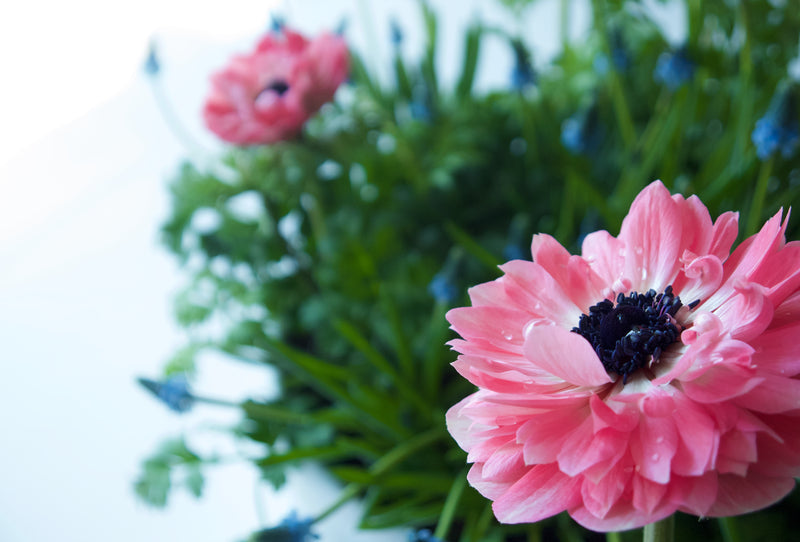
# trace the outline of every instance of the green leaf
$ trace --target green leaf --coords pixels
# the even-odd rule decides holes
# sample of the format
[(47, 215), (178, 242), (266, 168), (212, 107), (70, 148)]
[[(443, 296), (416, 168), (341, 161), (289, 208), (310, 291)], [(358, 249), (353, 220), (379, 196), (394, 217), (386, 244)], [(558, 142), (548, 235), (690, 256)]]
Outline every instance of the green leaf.
[(461, 73), (456, 89), (457, 96), (462, 99), (466, 98), (471, 92), (474, 80), (479, 54), (481, 40), (483, 32), (483, 26), (479, 23), (475, 23), (467, 30), (464, 47), (464, 61)]

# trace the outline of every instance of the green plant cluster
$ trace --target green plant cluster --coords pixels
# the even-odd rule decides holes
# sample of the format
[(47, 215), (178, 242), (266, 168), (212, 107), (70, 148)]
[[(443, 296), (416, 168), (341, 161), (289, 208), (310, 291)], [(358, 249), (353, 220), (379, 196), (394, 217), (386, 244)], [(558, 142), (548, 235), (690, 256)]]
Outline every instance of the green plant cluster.
[[(437, 18), (427, 3), (421, 3), (427, 41), (422, 58), (409, 63), (395, 47), (393, 83), (380, 83), (354, 53), (351, 79), (307, 126), (299, 139), (266, 146), (229, 149), (213, 169), (185, 163), (171, 184), (173, 210), (163, 229), (164, 244), (185, 266), (188, 284), (176, 301), (176, 318), (186, 328), (190, 343), (166, 364), (166, 373), (194, 373), (196, 356), (207, 349), (223, 352), (236, 362), (256, 363), (280, 374), (281, 395), (267, 402), (251, 400), (239, 405), (244, 419), (231, 433), (264, 444), (265, 454), (251, 459), (276, 488), (284, 482), (286, 469), (306, 461), (317, 462), (343, 484), (344, 496), (364, 499), (363, 528), (430, 527), (447, 540), (600, 540), (563, 516), (532, 526), (501, 526), (494, 520), (488, 502), (466, 485), (465, 455), (445, 432), (444, 411), (474, 390), (447, 365), (455, 358), (446, 343), (452, 336), (444, 316), (449, 307), (468, 304), (467, 287), (499, 277), (498, 263), (525, 256), (533, 233), (549, 233), (576, 252), (582, 235), (603, 228), (615, 234), (635, 194), (657, 177), (675, 192), (699, 195), (714, 216), (730, 208), (742, 210), (741, 224), (748, 234), (780, 207), (792, 205), (800, 192), (799, 153), (759, 158), (751, 137), (756, 121), (767, 113), (779, 87), (795, 93), (787, 68), (797, 56), (800, 14), (789, 2), (686, 0), (687, 36), (685, 44), (670, 44), (640, 2), (593, 1), (593, 24), (585, 41), (569, 42), (551, 63), (531, 65), (527, 81), (481, 94), (472, 89), (486, 39), (501, 39), (522, 62), (537, 55), (526, 48), (526, 36), (476, 23), (465, 32), (461, 73), (452, 85), (440, 82), (436, 64)], [(200, 457), (181, 443), (166, 448), (147, 461), (136, 490), (145, 501), (163, 506), (175, 469), (188, 469), (187, 486), (196, 494), (201, 493), (200, 467), (217, 459)], [(662, 55), (679, 49), (693, 66), (689, 77), (673, 88), (653, 76)], [(725, 533), (705, 524), (695, 532), (712, 541)], [(774, 511), (736, 520), (765, 522)], [(505, 2), (512, 10), (523, 12), (528, 2)], [(679, 533), (697, 519), (683, 518), (678, 525)], [(214, 217), (210, 224), (199, 224), (200, 214)], [(769, 533), (785, 525), (772, 519)], [(783, 504), (797, 510), (796, 498)]]

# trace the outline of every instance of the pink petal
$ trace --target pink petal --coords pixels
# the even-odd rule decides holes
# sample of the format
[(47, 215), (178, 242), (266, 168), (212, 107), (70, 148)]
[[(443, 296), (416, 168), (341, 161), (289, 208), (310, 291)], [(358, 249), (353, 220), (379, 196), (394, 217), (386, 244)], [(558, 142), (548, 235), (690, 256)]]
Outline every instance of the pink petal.
[(484, 478), (493, 480), (514, 479), (517, 473), (524, 471), (525, 467), (523, 460), (522, 447), (513, 440), (498, 448), (496, 448), (489, 458), (483, 463), (482, 475)]
[(660, 181), (655, 181), (646, 187), (635, 199), (628, 214), (623, 221), (618, 239), (624, 242), (626, 248), (624, 274), (631, 282), (631, 289), (638, 291), (646, 291), (651, 288), (661, 291), (673, 281), (677, 271), (679, 259), (683, 251), (681, 244), (683, 232), (681, 210)]
[(751, 275), (750, 280), (768, 288), (768, 295), (772, 303), (777, 305), (800, 286), (800, 242), (794, 241), (787, 244), (780, 250), (768, 256), (760, 267)]
[(765, 413), (781, 413), (800, 409), (800, 380), (761, 372), (759, 385), (743, 395), (736, 398), (736, 404), (755, 411)]
[(707, 516), (716, 498), (718, 490), (717, 472), (710, 472), (700, 476), (694, 476), (688, 477), (674, 476), (670, 486), (670, 493), (668, 497), (672, 502), (676, 503), (681, 511), (702, 517)]
[(632, 431), (637, 425), (639, 421), (639, 414), (636, 409), (622, 403), (616, 402), (612, 403), (617, 410), (611, 407), (611, 405), (605, 402), (596, 395), (592, 395), (590, 399), (590, 406), (592, 411), (593, 425), (594, 431), (598, 432), (603, 429), (609, 427), (625, 433)]
[(612, 285), (621, 278), (624, 262), (625, 245), (606, 231), (601, 230), (588, 234), (582, 244), (582, 257), (599, 277), (608, 285)]
[(581, 495), (583, 500), (583, 504), (592, 515), (598, 517), (604, 517), (608, 512), (619, 500), (627, 488), (633, 473), (633, 467), (618, 465), (595, 483), (584, 477), (581, 489)]
[(570, 516), (578, 523), (588, 529), (601, 532), (622, 531), (641, 527), (644, 525), (658, 521), (674, 513), (676, 508), (673, 504), (666, 502), (651, 514), (647, 514), (634, 508), (629, 501), (621, 500), (602, 517), (595, 516), (584, 506), (577, 506), (569, 511)]
[(555, 326), (546, 326), (542, 327), (533, 327), (528, 330), (523, 348), (525, 355), (533, 364), (570, 383), (579, 386), (600, 386), (612, 381), (590, 344), (587, 340), (577, 334)]
[(501, 496), (495, 500), (493, 507), (495, 515), (500, 522), (513, 524), (520, 523), (532, 523), (551, 516), (574, 506), (580, 502), (580, 479), (567, 476), (560, 472), (555, 464), (546, 464), (533, 467)]
[(576, 325), (581, 314), (580, 310), (569, 298), (555, 279), (543, 267), (536, 263), (519, 260), (513, 260), (500, 266), (501, 270), (506, 274), (504, 278), (508, 296), (512, 297), (532, 315), (547, 319), (553, 323), (565, 328), (570, 328)]
[(529, 465), (536, 464), (552, 463), (556, 461), (559, 453), (563, 449), (563, 445), (572, 432), (580, 426), (586, 416), (585, 407), (577, 409), (573, 408), (556, 409), (545, 411), (540, 414), (533, 415), (518, 428), (516, 435), (516, 442), (523, 445), (524, 462)]
[(633, 458), (637, 466), (638, 474), (658, 484), (665, 484), (669, 482), (671, 471), (671, 461), (676, 452), (678, 444), (678, 433), (672, 419), (668, 417), (660, 418), (650, 418), (643, 416), (640, 421), (638, 432), (631, 435), (630, 448)]
[(752, 359), (753, 364), (757, 365), (761, 370), (785, 376), (794, 376), (800, 373), (800, 342), (798, 338), (800, 334), (800, 322), (796, 321), (791, 324), (775, 329), (770, 329), (750, 342), (755, 350)]
[(624, 454), (628, 441), (628, 434), (620, 432), (610, 428), (605, 429), (594, 435), (591, 425), (591, 419), (587, 419), (583, 425), (571, 433), (558, 456), (558, 464), (561, 471), (570, 476), (575, 476), (606, 460), (613, 459), (612, 463), (616, 463)]
[(733, 286), (735, 293), (722, 303), (714, 310), (714, 314), (720, 318), (725, 329), (730, 333), (733, 338), (747, 341), (761, 334), (770, 324), (773, 314), (773, 306), (768, 296), (768, 289), (756, 283), (735, 279)]
[(679, 428), (678, 434), (679, 438), (677, 448), (671, 464), (671, 468), (674, 474), (686, 476), (698, 476), (710, 469), (717, 452), (719, 444), (719, 435), (714, 420), (705, 411), (703, 407), (686, 398), (679, 398), (678, 407), (674, 414), (675, 425)]
[(771, 327), (780, 327), (797, 322), (800, 318), (800, 291), (798, 291), (786, 298), (779, 306), (775, 308), (773, 319), (771, 323)]
[(504, 480), (484, 478), (483, 473), (483, 463), (475, 463), (468, 472), (467, 479), (471, 486), (475, 488), (480, 494), (489, 499), (496, 499), (503, 495), (513, 484), (526, 473), (529, 467), (525, 467), (524, 470)]
[(543, 234), (534, 235), (532, 246), (533, 260), (544, 268), (560, 285), (563, 290), (580, 310), (587, 312), (588, 308), (604, 298), (603, 290), (608, 286), (606, 282), (594, 272), (588, 262), (579, 256), (571, 256), (567, 250), (551, 236)]
[(647, 515), (650, 516), (663, 501), (668, 489), (668, 485), (656, 483), (642, 476), (633, 475), (633, 506)]
[(739, 212), (729, 212), (721, 214), (714, 223), (712, 231), (712, 239), (708, 250), (708, 254), (713, 255), (725, 262), (729, 255), (732, 246), (738, 234), (738, 222)]
[(682, 381), (681, 386), (686, 396), (699, 403), (718, 403), (746, 394), (758, 386), (763, 382), (763, 378), (755, 376), (756, 372), (752, 369), (729, 363), (722, 363), (712, 366), (700, 376), (690, 381)]
[(718, 479), (719, 487), (716, 501), (707, 514), (714, 517), (738, 515), (764, 508), (776, 502), (788, 494), (794, 488), (795, 482), (793, 478), (773, 478), (760, 475), (749, 475), (745, 477), (729, 474), (721, 474)]

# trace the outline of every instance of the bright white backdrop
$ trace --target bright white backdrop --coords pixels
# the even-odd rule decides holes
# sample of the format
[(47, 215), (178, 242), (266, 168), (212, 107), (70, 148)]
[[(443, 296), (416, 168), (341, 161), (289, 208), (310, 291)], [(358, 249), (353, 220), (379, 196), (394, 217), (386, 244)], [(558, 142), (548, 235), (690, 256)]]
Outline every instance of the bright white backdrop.
[[(278, 495), (258, 484), (258, 473), (245, 463), (211, 469), (204, 497), (198, 501), (177, 491), (165, 511), (149, 509), (136, 500), (131, 489), (141, 461), (163, 438), (210, 425), (235, 423), (236, 413), (204, 406), (181, 418), (167, 411), (133, 384), (136, 375), (157, 375), (164, 360), (184, 341), (171, 317), (170, 300), (181, 284), (180, 271), (157, 242), (158, 227), (168, 213), (166, 181), (189, 151), (170, 130), (156, 104), (151, 83), (139, 71), (150, 38), (157, 40), (162, 57), (161, 87), (173, 113), (204, 149), (218, 145), (203, 129), (198, 115), (210, 71), (222, 65), (231, 52), (248, 48), (268, 23), (272, 5), (294, 26), (311, 33), (337, 26), (346, 17), (348, 41), (368, 53), (367, 63), (376, 67), (389, 55), (388, 18), (394, 14), (406, 30), (406, 50), (411, 56), (421, 48), (421, 25), (415, 0), (390, 2), (306, 0), (275, 2), (248, 0), (209, 4), (185, 0), (142, 0), (124, 3), (83, 0), (49, 2), (15, 2), (0, 20), (0, 64), (5, 72), (0, 90), (0, 439), (0, 538), (3, 542), (56, 541), (62, 542), (191, 540), (195, 542), (236, 540), (262, 525), (277, 523), (294, 507), (303, 515), (315, 514), (336, 497), (336, 488), (311, 468), (296, 473)], [(446, 81), (460, 66), (461, 30), (474, 17), (522, 30), (539, 61), (557, 51), (557, 0), (541, 0), (524, 21), (514, 21), (491, 0), (451, 1), (432, 2), (442, 17), (440, 65)], [(198, 393), (235, 399), (272, 394), (274, 384), (261, 372), (211, 357), (201, 360)], [(355, 504), (321, 524), (322, 541), (403, 539), (399, 533), (353, 535), (358, 511)], [(513, 58), (504, 44), (492, 41), (483, 52), (481, 87), (505, 85)], [(234, 452), (232, 442), (208, 429), (191, 441), (206, 450)], [(574, 34), (587, 25), (585, 8), (573, 15)]]

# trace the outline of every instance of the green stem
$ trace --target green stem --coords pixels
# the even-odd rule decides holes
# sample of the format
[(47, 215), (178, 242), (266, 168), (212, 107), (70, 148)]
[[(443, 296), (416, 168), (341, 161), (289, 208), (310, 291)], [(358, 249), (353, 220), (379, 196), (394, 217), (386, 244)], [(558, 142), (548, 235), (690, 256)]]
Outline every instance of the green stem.
[(746, 233), (748, 236), (754, 234), (758, 231), (769, 179), (774, 163), (774, 157), (770, 157), (767, 161), (762, 162), (759, 174), (753, 195), (752, 203), (749, 211), (746, 228)]
[(718, 521), (723, 540), (725, 542), (740, 542), (736, 526), (736, 517), (720, 517)]
[[(379, 477), (387, 472), (407, 458), (417, 453), (438, 440), (446, 434), (442, 429), (436, 428), (423, 433), (404, 441), (383, 456), (370, 467), (369, 472), (372, 477)], [(318, 523), (331, 515), (350, 500), (358, 495), (364, 488), (366, 484), (352, 483), (345, 487), (342, 493), (337, 500), (314, 519), (311, 523)]]
[(465, 470), (457, 476), (449, 492), (444, 504), (434, 535), (436, 537), (443, 540), (447, 535), (455, 515), (461, 496), (466, 485), (466, 478), (467, 472)]
[(606, 533), (606, 542), (622, 542), (622, 538), (619, 532), (610, 532)]
[(644, 527), (643, 542), (672, 542), (674, 539), (674, 514), (668, 517), (654, 523), (649, 524)]
[(570, 6), (571, 0), (560, 0), (560, 9), (559, 28), (562, 47), (562, 51), (566, 50), (569, 46), (569, 22)]

